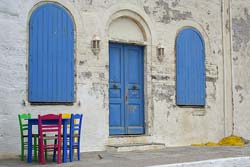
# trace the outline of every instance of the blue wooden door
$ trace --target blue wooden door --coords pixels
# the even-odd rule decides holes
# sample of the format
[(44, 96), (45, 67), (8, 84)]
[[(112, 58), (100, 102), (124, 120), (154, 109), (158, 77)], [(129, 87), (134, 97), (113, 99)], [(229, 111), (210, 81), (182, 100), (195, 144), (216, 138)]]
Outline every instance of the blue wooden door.
[(73, 21), (69, 13), (63, 7), (58, 5), (54, 3), (45, 3), (37, 8), (32, 14), (30, 19), (29, 30), (29, 100), (31, 102), (54, 103), (67, 102), (74, 102), (74, 26)]
[(204, 45), (202, 37), (198, 31), (192, 28), (186, 28), (179, 33), (177, 38), (176, 45), (176, 77), (177, 81), (176, 99), (177, 105), (203, 106), (205, 105), (205, 60)]
[(110, 43), (109, 48), (109, 106), (109, 127), (110, 135), (143, 134), (144, 132), (144, 86), (143, 82), (144, 80), (143, 51), (143, 47), (131, 45), (124, 44)]

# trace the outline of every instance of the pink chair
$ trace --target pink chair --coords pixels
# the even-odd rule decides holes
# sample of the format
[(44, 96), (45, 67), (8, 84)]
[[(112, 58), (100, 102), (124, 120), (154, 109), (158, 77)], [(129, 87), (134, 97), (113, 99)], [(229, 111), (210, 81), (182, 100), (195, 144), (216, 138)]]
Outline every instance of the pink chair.
[[(61, 162), (61, 132), (62, 120), (62, 116), (61, 114), (57, 115), (51, 114), (40, 116), (42, 115), (38, 115), (38, 119), (39, 139), (39, 162), (40, 160), (41, 164), (45, 164), (45, 158), (44, 153), (47, 151), (57, 151), (57, 163), (60, 164)], [(59, 141), (55, 144), (54, 145), (54, 140), (55, 140)], [(53, 140), (52, 142), (49, 140)]]

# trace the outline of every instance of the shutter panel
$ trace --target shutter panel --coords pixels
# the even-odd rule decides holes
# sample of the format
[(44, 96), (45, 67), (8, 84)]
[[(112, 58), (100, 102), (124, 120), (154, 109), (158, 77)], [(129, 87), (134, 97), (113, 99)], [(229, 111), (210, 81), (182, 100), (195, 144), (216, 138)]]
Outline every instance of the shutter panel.
[(176, 83), (177, 81), (176, 99), (177, 105), (201, 106), (205, 105), (205, 62), (204, 45), (200, 33), (193, 29), (191, 27), (180, 32), (177, 38), (176, 45)]
[(74, 27), (73, 22), (71, 17), (64, 8), (60, 6), (53, 3), (47, 3), (42, 5), (35, 10), (32, 15), (30, 21), (29, 56), (29, 101), (32, 102), (73, 102), (74, 100)]

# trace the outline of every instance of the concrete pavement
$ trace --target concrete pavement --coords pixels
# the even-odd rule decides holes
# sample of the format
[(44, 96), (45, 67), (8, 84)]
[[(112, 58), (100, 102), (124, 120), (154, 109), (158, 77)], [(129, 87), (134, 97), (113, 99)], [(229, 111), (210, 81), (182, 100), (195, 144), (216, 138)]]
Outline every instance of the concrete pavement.
[[(144, 151), (120, 152), (108, 152), (104, 151), (100, 152), (87, 152), (81, 153), (81, 160), (62, 164), (59, 166), (66, 167), (136, 167), (153, 166), (170, 167), (185, 167), (183, 166), (192, 167), (190, 166), (199, 167), (203, 166), (205, 167), (216, 166), (220, 167), (224, 166), (231, 167), (235, 166), (246, 167), (250, 166), (250, 146), (238, 147), (193, 147), (190, 146), (186, 147), (172, 147), (160, 150)], [(13, 158), (11, 159), (4, 159), (0, 160), (0, 167), (19, 167), (36, 166), (40, 166), (38, 162), (34, 162), (29, 164), (25, 162), (21, 161), (17, 158)], [(56, 163), (49, 160), (45, 166), (58, 166)]]

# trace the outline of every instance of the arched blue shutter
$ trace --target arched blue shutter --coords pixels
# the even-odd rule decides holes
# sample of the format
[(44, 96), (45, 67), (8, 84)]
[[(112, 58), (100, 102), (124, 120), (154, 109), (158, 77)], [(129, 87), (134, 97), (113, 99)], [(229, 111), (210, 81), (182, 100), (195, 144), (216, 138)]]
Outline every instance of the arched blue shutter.
[(176, 90), (176, 101), (177, 105), (203, 106), (205, 105), (205, 60), (204, 45), (203, 40), (199, 32), (192, 28), (186, 28), (179, 33), (176, 42)]
[(64, 102), (74, 102), (74, 27), (72, 19), (68, 12), (62, 7), (56, 4), (52, 3), (46, 3), (37, 8), (32, 14), (30, 19), (29, 30), (29, 102), (43, 102), (47, 103), (53, 102), (57, 103)]

